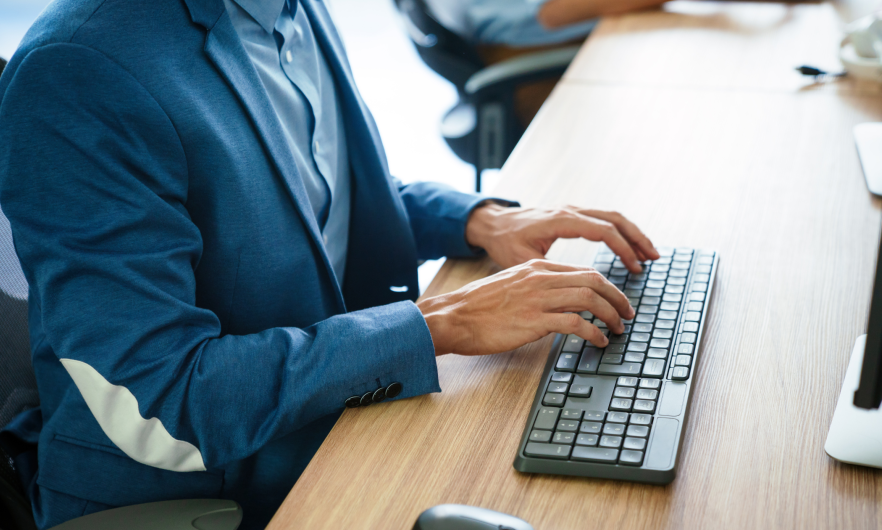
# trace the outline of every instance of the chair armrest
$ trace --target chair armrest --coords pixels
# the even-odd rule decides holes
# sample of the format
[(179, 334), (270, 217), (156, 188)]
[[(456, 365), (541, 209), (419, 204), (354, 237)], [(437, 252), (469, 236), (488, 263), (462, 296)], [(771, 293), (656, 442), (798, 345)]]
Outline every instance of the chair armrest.
[(473, 95), (493, 89), (501, 88), (562, 74), (577, 54), (580, 46), (572, 46), (543, 52), (530, 53), (500, 62), (485, 68), (472, 75), (465, 84), (466, 94)]
[(50, 530), (236, 530), (241, 522), (242, 516), (242, 509), (234, 500), (198, 499), (155, 502), (108, 510), (77, 518), (54, 527)]

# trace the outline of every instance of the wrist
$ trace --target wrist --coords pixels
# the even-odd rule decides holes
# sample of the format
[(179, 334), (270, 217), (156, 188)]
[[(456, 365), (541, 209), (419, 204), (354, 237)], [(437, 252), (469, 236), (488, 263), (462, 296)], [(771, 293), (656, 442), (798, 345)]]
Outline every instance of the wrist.
[(449, 294), (424, 299), (417, 302), (417, 306), (423, 315), (431, 336), (436, 356), (452, 353), (455, 349), (453, 344), (456, 334), (455, 316), (452, 309)]
[(506, 207), (494, 202), (489, 202), (474, 209), (469, 216), (467, 221), (465, 234), (467, 243), (472, 246), (481, 248), (486, 250), (488, 242), (492, 240), (497, 229), (498, 221), (500, 214), (507, 209)]

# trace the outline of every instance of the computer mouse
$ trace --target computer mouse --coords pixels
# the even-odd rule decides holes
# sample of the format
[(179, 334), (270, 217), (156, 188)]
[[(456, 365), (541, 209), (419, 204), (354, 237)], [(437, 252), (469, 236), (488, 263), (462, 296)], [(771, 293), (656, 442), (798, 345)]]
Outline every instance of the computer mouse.
[(487, 509), (457, 504), (444, 504), (427, 509), (419, 516), (412, 530), (534, 530), (530, 524), (516, 517)]

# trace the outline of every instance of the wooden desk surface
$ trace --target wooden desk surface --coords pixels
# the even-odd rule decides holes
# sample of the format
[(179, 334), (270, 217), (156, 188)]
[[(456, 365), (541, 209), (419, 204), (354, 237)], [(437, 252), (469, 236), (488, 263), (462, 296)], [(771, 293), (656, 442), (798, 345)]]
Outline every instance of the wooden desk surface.
[[(519, 515), (539, 530), (692, 528), (882, 528), (882, 471), (839, 464), (825, 455), (823, 446), (853, 342), (865, 329), (880, 227), (882, 204), (867, 193), (850, 133), (854, 123), (882, 119), (882, 98), (858, 92), (710, 89), (705, 86), (621, 84), (569, 80), (559, 85), (505, 166), (497, 193), (533, 206), (572, 203), (621, 210), (641, 225), (658, 244), (716, 248), (721, 258), (676, 480), (666, 487), (611, 481), (518, 473), (511, 466), (547, 354), (550, 337), (506, 354), (473, 358), (450, 355), (438, 359), (442, 393), (345, 412), (270, 524), (270, 528), (409, 529), (420, 512), (439, 503), (465, 503)], [(488, 260), (447, 262), (426, 294), (446, 292), (497, 270)], [(572, 240), (554, 245), (551, 258), (589, 264), (596, 245)], [(709, 33), (684, 30), (676, 37), (700, 47)], [(594, 57), (592, 37), (579, 60)]]

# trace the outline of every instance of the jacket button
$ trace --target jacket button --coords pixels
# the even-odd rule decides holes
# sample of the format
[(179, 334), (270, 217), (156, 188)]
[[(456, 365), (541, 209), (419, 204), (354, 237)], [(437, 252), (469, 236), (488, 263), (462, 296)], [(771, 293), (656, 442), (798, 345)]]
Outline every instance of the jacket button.
[(379, 388), (374, 392), (372, 396), (372, 400), (374, 403), (378, 403), (382, 401), (386, 398), (386, 388)]
[(360, 404), (360, 399), (362, 399), (358, 396), (352, 396), (345, 401), (345, 406), (349, 408), (355, 408), (359, 406)]
[(367, 406), (371, 404), (372, 400), (373, 392), (366, 392), (360, 399), (360, 405), (363, 406)]
[(403, 388), (402, 384), (398, 382), (394, 382), (388, 386), (385, 390), (385, 397), (390, 399), (398, 396), (401, 392)]

